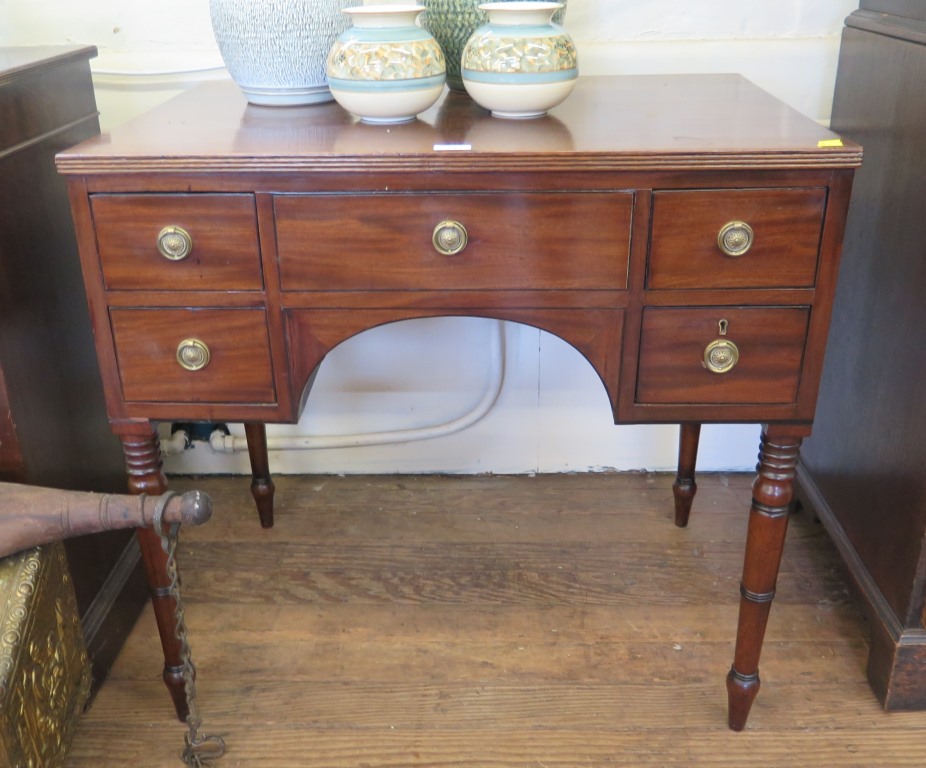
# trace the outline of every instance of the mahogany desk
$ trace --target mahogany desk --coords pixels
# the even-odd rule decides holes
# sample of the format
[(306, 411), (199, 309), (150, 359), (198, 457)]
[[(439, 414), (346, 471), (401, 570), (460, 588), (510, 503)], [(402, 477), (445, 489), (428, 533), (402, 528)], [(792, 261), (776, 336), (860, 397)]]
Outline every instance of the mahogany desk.
[[(683, 423), (678, 522), (684, 525), (691, 499), (698, 427), (703, 422), (764, 422), (745, 558), (735, 659), (727, 679), (731, 728), (742, 729), (759, 686), (758, 661), (780, 561), (799, 447), (813, 420), (847, 204), (861, 150), (801, 116), (737, 75), (582, 78), (574, 94), (547, 117), (527, 122), (493, 119), (461, 94), (448, 94), (417, 122), (392, 127), (360, 125), (335, 104), (288, 109), (250, 107), (230, 82), (203, 85), (117, 130), (58, 155), (58, 169), (67, 176), (111, 426), (123, 441), (131, 490), (158, 494), (166, 490), (154, 420), (245, 422), (265, 525), (273, 521), (263, 423), (298, 421), (318, 366), (333, 347), (365, 329), (403, 319), (448, 315), (481, 316), (525, 323), (558, 335), (577, 349), (596, 370), (609, 396), (615, 423)], [(165, 679), (180, 713), (185, 705), (162, 550), (151, 531), (139, 532), (165, 654)]]

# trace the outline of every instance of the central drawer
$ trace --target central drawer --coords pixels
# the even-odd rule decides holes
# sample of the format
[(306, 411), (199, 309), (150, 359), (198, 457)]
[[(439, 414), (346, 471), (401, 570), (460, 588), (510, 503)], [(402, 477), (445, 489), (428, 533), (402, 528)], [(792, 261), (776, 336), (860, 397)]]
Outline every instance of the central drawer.
[[(570, 289), (626, 289), (633, 199), (630, 192), (574, 192), (552, 193), (507, 192), (503, 193), (360, 194), (276, 195), (274, 205), (282, 290), (288, 291)], [(466, 243), (456, 254), (442, 253), (435, 243), (441, 226), (455, 244)]]

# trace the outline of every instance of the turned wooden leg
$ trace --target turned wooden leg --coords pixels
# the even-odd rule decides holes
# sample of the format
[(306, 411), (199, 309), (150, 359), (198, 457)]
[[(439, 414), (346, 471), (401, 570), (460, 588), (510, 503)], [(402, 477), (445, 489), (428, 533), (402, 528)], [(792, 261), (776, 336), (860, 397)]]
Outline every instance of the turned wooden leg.
[[(183, 675), (180, 643), (176, 636), (175, 602), (170, 595), (168, 578), (166, 569), (167, 557), (162, 548), (159, 536), (151, 528), (139, 528), (136, 533), (143, 559), (164, 656), (163, 678), (171, 696), (178, 719), (185, 721), (188, 711)], [(131, 493), (140, 494), (159, 495), (167, 491), (167, 481), (162, 469), (158, 435), (148, 422), (142, 424), (120, 425), (116, 431), (122, 441), (128, 477), (128, 485)]]
[(260, 521), (262, 528), (271, 528), (274, 522), (273, 507), (275, 487), (270, 474), (265, 425), (261, 423), (247, 423), (244, 425), (252, 474), (251, 492), (257, 506)]
[(769, 426), (763, 429), (759, 457), (758, 475), (753, 485), (753, 499), (750, 513), (745, 554), (738, 627), (734, 661), (727, 678), (730, 729), (737, 731), (744, 729), (752, 705), (760, 686), (758, 665), (771, 605), (774, 595), (787, 527), (795, 473), (803, 434), (796, 428)]
[(675, 524), (679, 527), (687, 527), (692, 503), (697, 490), (697, 485), (695, 481), (695, 472), (701, 427), (701, 423), (689, 422), (680, 425), (680, 432), (677, 476), (673, 488), (675, 507)]

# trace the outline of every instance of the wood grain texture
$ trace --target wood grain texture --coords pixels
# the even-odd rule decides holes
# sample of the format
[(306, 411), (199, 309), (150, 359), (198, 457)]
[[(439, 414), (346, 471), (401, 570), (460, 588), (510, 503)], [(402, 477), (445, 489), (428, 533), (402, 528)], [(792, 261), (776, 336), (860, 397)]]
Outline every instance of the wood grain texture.
[[(106, 287), (110, 290), (238, 291), (259, 291), (263, 288), (254, 196), (249, 194), (227, 195), (95, 195), (90, 199), (97, 235), (100, 262)], [(157, 247), (158, 234), (167, 226), (181, 227), (189, 233), (193, 244), (191, 254), (180, 261), (170, 261), (160, 254)]]
[[(283, 290), (331, 291), (384, 290), (618, 290), (626, 288), (633, 194), (625, 192), (567, 193), (545, 192), (511, 192), (502, 194), (460, 195), (377, 194), (373, 195), (286, 195), (275, 197), (278, 251)], [(440, 255), (431, 242), (436, 224), (450, 220), (464, 225), (469, 241), (460, 254)], [(344, 263), (355, 259), (363, 265), (345, 270)]]
[[(826, 193), (824, 188), (806, 189), (679, 191), (661, 191), (654, 194), (652, 237), (647, 286), (651, 289), (812, 287), (815, 279)], [(725, 225), (734, 221), (743, 221), (753, 229), (753, 244), (743, 256), (729, 257), (718, 248), (718, 234)]]
[[(793, 403), (798, 395), (809, 316), (808, 308), (760, 308), (716, 307), (695, 309), (647, 308), (644, 312), (636, 400), (640, 403), (781, 403)], [(717, 339), (733, 342), (739, 350), (738, 363), (726, 373), (714, 373), (707, 369), (703, 360), (705, 348)], [(722, 319), (728, 322), (726, 335), (721, 334), (719, 326)]]
[(695, 475), (698, 450), (700, 438), (701, 424), (696, 422), (685, 422), (680, 425), (677, 473), (673, 488), (675, 507), (675, 522), (677, 526), (683, 527), (687, 526), (693, 501), (697, 491), (697, 486)]
[[(180, 557), (206, 730), (224, 735), (230, 748), (220, 765), (279, 768), (388, 766), (520, 768), (617, 765), (648, 766), (808, 766), (867, 768), (916, 765), (926, 759), (926, 722), (919, 714), (883, 714), (864, 679), (865, 627), (851, 603), (837, 557), (820, 525), (802, 514), (793, 519), (763, 657), (764, 689), (745, 733), (727, 731), (723, 677), (729, 663), (751, 476), (703, 475), (690, 528), (673, 526), (672, 475), (631, 474), (522, 477), (278, 477), (275, 528), (263, 531), (254, 516), (247, 484), (237, 479), (176, 479), (175, 488), (200, 487), (213, 497), (218, 513), (207, 526), (181, 532)], [(183, 732), (162, 692), (154, 617), (146, 614), (78, 730), (67, 768), (126, 764), (146, 768), (175, 760)], [(326, 595), (299, 587), (300, 571), (310, 574), (335, 573), (360, 588)], [(535, 576), (544, 569), (566, 581), (581, 573), (603, 586), (561, 590)], [(506, 577), (494, 581), (479, 574), (491, 564)], [(228, 563), (232, 550), (243, 555), (236, 577)], [(641, 571), (641, 562), (656, 556), (660, 567)], [(452, 592), (446, 577), (463, 578)], [(396, 584), (415, 585), (414, 591), (394, 590)], [(618, 582), (636, 581), (630, 593)]]
[[(182, 402), (274, 402), (276, 398), (271, 368), (266, 313), (262, 310), (234, 309), (120, 309), (112, 310), (111, 317), (124, 398), (129, 401)], [(204, 343), (210, 351), (210, 361), (200, 370), (188, 371), (177, 362), (178, 345), (186, 339), (196, 339)]]
[(586, 308), (582, 309), (478, 307), (448, 308), (447, 303), (454, 304), (453, 293), (442, 294), (445, 305), (442, 309), (395, 308), (391, 309), (359, 309), (354, 311), (301, 309), (287, 310), (284, 314), (290, 348), (293, 352), (292, 371), (289, 377), (297, 393), (302, 392), (328, 352), (351, 337), (371, 328), (393, 322), (439, 316), (466, 316), (485, 317), (524, 323), (555, 334), (574, 347), (586, 358), (598, 374), (608, 392), (613, 409), (616, 405), (624, 314), (622, 310)]
[[(659, 75), (653, 76), (583, 77), (570, 97), (534, 128), (519, 125), (514, 135), (471, 101), (448, 93), (423, 115), (398, 143), (388, 135), (397, 128), (359, 126), (336, 103), (300, 110), (252, 109), (231, 81), (206, 84), (173, 100), (171, 104), (112, 131), (105, 141), (86, 143), (58, 157), (62, 172), (131, 174), (143, 172), (212, 173), (259, 172), (271, 174), (310, 172), (314, 175), (420, 170), (424, 165), (431, 174), (513, 173), (558, 170), (570, 174), (600, 171), (708, 169), (724, 170), (855, 167), (861, 162), (861, 149), (853, 144), (820, 147), (818, 142), (837, 138), (830, 131), (804, 118), (739, 75)], [(470, 144), (468, 151), (441, 151), (441, 145)], [(268, 145), (286, 146), (282, 152), (267, 151)], [(185, 116), (179, 121), (172, 118), (174, 108)], [(601, 115), (601, 120), (587, 121), (590, 114)]]

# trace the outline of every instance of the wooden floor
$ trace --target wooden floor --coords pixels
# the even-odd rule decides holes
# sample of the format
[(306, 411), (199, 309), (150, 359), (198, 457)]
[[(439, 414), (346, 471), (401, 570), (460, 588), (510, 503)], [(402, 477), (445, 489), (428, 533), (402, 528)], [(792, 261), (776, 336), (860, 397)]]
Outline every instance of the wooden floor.
[[(201, 487), (213, 496), (218, 512), (208, 525), (182, 532), (180, 552), (191, 642), (199, 671), (199, 703), (209, 731), (225, 735), (229, 750), (217, 768), (369, 767), (564, 768), (571, 766), (817, 766), (926, 766), (926, 713), (883, 713), (865, 681), (866, 629), (850, 601), (839, 562), (821, 526), (801, 513), (793, 518), (763, 658), (763, 685), (746, 731), (735, 735), (726, 728), (724, 678), (732, 657), (750, 477), (735, 475), (701, 476), (690, 528), (672, 526), (671, 476), (635, 474), (520, 477), (317, 477), (277, 478), (277, 527), (262, 531), (251, 504), (247, 478), (181, 480), (174, 487)], [(68, 768), (137, 767), (177, 765), (184, 727), (171, 717), (153, 620), (147, 611), (77, 732)]]

